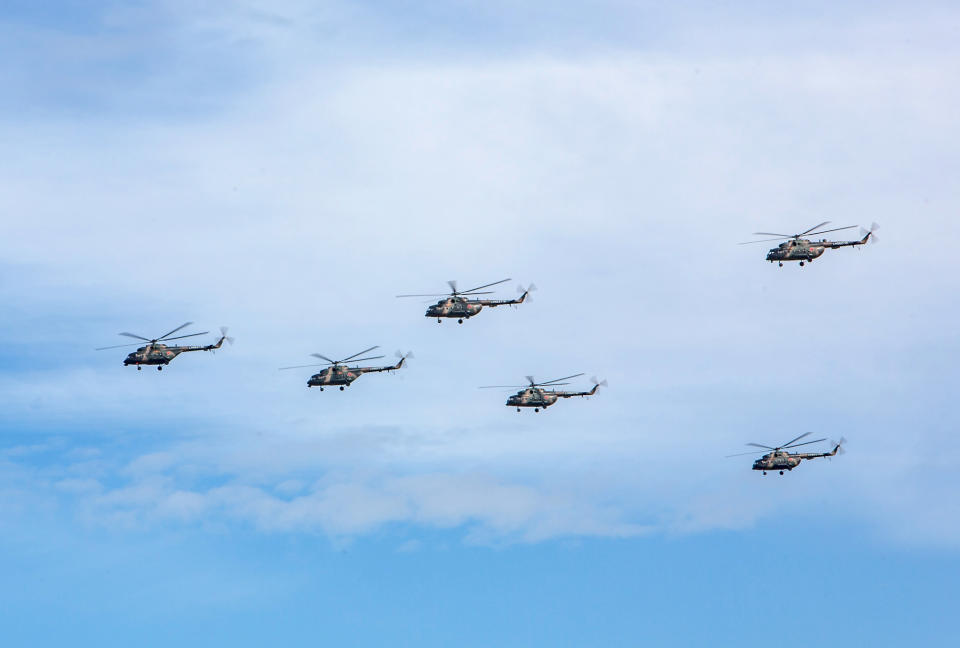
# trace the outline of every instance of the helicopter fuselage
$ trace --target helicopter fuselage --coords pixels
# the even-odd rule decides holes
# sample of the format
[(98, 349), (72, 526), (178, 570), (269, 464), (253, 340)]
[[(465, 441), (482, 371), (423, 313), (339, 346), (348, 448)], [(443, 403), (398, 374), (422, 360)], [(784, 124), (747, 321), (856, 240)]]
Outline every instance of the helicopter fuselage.
[(755, 470), (765, 471), (769, 470), (791, 470), (799, 465), (802, 461), (802, 457), (785, 452), (773, 452), (765, 455), (756, 460), (751, 468)]
[(811, 261), (821, 256), (827, 247), (822, 244), (825, 242), (812, 242), (806, 239), (786, 241), (775, 248), (770, 249), (766, 257), (767, 261)]
[(483, 305), (460, 297), (450, 297), (439, 301), (435, 304), (430, 306), (425, 313), (425, 317), (467, 319), (476, 315), (482, 310)]
[(326, 368), (320, 372), (311, 376), (307, 383), (309, 387), (320, 386), (348, 386), (360, 376), (364, 372), (359, 368), (351, 368), (344, 366), (339, 365)]
[(536, 387), (529, 387), (508, 398), (506, 405), (514, 407), (523, 407), (546, 408), (556, 403), (560, 396), (560, 394), (554, 391), (541, 389)]
[(138, 348), (137, 350), (128, 354), (123, 363), (125, 366), (136, 365), (166, 365), (186, 349), (175, 346), (169, 347), (162, 344), (156, 344)]

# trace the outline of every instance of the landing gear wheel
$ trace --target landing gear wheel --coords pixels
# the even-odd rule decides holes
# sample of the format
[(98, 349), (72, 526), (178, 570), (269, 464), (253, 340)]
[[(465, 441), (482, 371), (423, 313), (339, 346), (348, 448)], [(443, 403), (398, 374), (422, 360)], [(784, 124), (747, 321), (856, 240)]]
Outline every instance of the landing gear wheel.
[(441, 324), (442, 323), (442, 319), (440, 318), (438, 318), (437, 321), (438, 324)]
[(539, 412), (539, 408), (535, 408), (534, 410), (535, 412)]
[(137, 368), (138, 371), (142, 370), (142, 367), (138, 365)]
[(521, 412), (521, 408), (519, 407), (517, 407), (517, 411), (518, 413)]
[(784, 474), (784, 471), (780, 470), (782, 471), (779, 471), (779, 474), (782, 475)]
[(778, 263), (779, 267), (783, 267), (783, 263), (781, 262)]
[(763, 471), (762, 474), (763, 475), (765, 476), (767, 474), (766, 471)]
[(340, 386), (339, 389), (340, 391), (344, 391), (344, 386)]
[(463, 323), (463, 319), (461, 318), (462, 319), (458, 319), (458, 324), (462, 324)]
[(805, 262), (804, 261), (800, 261), (799, 265), (801, 266), (799, 267), (803, 267), (805, 264)]
[(158, 371), (162, 371), (163, 366), (158, 366), (157, 369)]
[(321, 390), (319, 391), (324, 391), (324, 388), (322, 387), (318, 388)]

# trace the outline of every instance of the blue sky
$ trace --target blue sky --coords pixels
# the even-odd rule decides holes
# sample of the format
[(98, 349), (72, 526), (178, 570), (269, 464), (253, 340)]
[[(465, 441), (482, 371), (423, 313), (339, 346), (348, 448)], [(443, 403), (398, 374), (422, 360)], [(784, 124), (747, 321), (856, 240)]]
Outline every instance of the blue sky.
[[(266, 641), (360, 645), (701, 645), (706, 642), (899, 645), (948, 636), (960, 570), (956, 423), (958, 274), (949, 246), (958, 236), (958, 11), (947, 3), (792, 3), (774, 10), (758, 2), (719, 8), (710, 3), (318, 3), (301, 1), (200, 4), (171, 0), (130, 3), (7, 3), (0, 13), (0, 140), (8, 154), (0, 158), (0, 300), (0, 626), (10, 645), (261, 645)], [(229, 324), (238, 343), (214, 355), (183, 356), (163, 372), (125, 370), (120, 352), (94, 352), (128, 330), (152, 336), (189, 319), (202, 331)], [(881, 223), (879, 245), (832, 252), (804, 269), (764, 264), (765, 246), (737, 246), (754, 231), (798, 231), (826, 219), (838, 225)], [(539, 286), (534, 303), (488, 312), (462, 326), (427, 321), (420, 303), (393, 294), (442, 290), (448, 278), (472, 286), (505, 277)], [(342, 356), (374, 344), (417, 353), (408, 370), (364, 377), (344, 394), (305, 389), (308, 372), (275, 371), (319, 353)], [(609, 379), (610, 387), (588, 401), (563, 402), (545, 414), (515, 413), (482, 386), (581, 372)], [(848, 440), (849, 453), (773, 479), (749, 471), (750, 458), (724, 459), (748, 442), (777, 443), (806, 432)]]

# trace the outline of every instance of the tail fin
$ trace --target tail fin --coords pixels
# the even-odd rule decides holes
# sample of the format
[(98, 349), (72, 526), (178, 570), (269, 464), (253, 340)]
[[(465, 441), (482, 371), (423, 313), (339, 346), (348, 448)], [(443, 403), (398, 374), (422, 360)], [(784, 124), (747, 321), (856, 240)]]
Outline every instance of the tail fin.
[(395, 370), (401, 369), (407, 359), (414, 357), (413, 352), (409, 351), (405, 354), (398, 350), (395, 354), (399, 359), (398, 363), (392, 368)]
[(526, 289), (522, 285), (518, 285), (517, 290), (521, 295), (517, 301), (517, 303), (524, 303), (528, 298), (531, 302), (533, 300), (529, 293), (534, 291), (538, 288), (532, 282)]
[(842, 437), (838, 441), (832, 440), (830, 442), (834, 447), (832, 451), (828, 453), (825, 453), (825, 456), (832, 457), (837, 455), (841, 455), (845, 453), (843, 446), (846, 442), (846, 438)]
[(221, 337), (213, 347), (214, 349), (218, 349), (222, 347), (222, 343), (226, 340), (232, 346), (234, 342), (234, 338), (227, 335), (229, 328), (225, 326), (220, 326)]
[(599, 380), (595, 377), (591, 377), (591, 381), (594, 385), (592, 389), (590, 390), (589, 395), (595, 394), (600, 386), (606, 387), (608, 384), (606, 380)]

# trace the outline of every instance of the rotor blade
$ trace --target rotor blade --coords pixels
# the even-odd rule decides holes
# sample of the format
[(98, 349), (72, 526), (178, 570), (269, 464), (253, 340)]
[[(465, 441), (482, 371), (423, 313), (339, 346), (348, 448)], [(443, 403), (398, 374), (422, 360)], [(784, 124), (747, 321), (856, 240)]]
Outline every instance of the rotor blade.
[(284, 367), (277, 369), (280, 370), (294, 369), (312, 367), (325, 366), (327, 365), (319, 364), (311, 364), (307, 365), (304, 365)]
[(378, 348), (380, 348), (376, 345), (357, 353), (351, 355), (338, 362), (344, 362), (352, 359), (356, 357)]
[(797, 441), (813, 433), (811, 432), (807, 432), (803, 434), (790, 441), (779, 446), (781, 448), (785, 447), (790, 446), (796, 442)]
[(584, 373), (579, 373), (577, 374), (544, 382), (536, 383), (538, 385), (545, 386), (550, 385), (554, 383), (572, 378), (578, 377), (584, 375)]
[(808, 234), (820, 228), (821, 227), (830, 223), (830, 221), (825, 221), (797, 235), (798, 236), (803, 236)]
[(823, 438), (812, 441), (785, 446), (782, 446), (782, 449), (787, 449), (815, 443), (818, 443), (826, 440), (826, 438)]
[(149, 342), (151, 342), (151, 340), (147, 338), (141, 336), (126, 332), (123, 332), (118, 334), (119, 335), (137, 339)]
[(756, 451), (749, 451), (751, 452), (739, 453), (730, 455), (726, 455), (725, 458), (735, 457), (748, 455), (752, 455), (761, 454), (760, 452)]
[(461, 294), (474, 292), (478, 290), (511, 281), (510, 277), (502, 280), (484, 285), (479, 286), (468, 290), (460, 291)]
[(310, 354), (310, 355), (324, 360), (331, 364), (335, 364), (335, 361), (332, 360), (321, 354), (317, 353)]
[(813, 232), (808, 233), (807, 235), (812, 236), (831, 232), (840, 231), (857, 227), (856, 225), (852, 226), (849, 226), (831, 229)]
[(747, 242), (742, 242), (738, 244), (740, 245), (751, 244), (756, 243), (776, 241), (792, 238), (794, 237), (778, 237), (780, 238), (769, 239), (765, 239)]
[(753, 235), (761, 235), (774, 236), (780, 238), (794, 238), (794, 235), (785, 235), (776, 233), (764, 232), (754, 232)]
[(445, 294), (408, 294), (396, 295), (395, 297), (399, 298), (412, 297), (445, 297), (449, 296), (449, 293)]
[(448, 280), (447, 282), (453, 294), (457, 294), (457, 280)]
[(534, 377), (530, 375), (525, 376), (525, 377), (528, 381), (530, 385), (535, 385), (536, 383)]
[(477, 389), (523, 389), (527, 386), (515, 386), (517, 385), (511, 386), (501, 385), (499, 386), (482, 386)]
[(209, 333), (209, 331), (203, 332), (185, 335), (181, 336), (162, 338), (163, 341), (168, 341), (180, 339), (197, 336), (204, 335)]
[(482, 292), (475, 292), (467, 293), (463, 292), (457, 293), (458, 295), (465, 296), (472, 296), (481, 295), (494, 294), (494, 291), (484, 291)]
[(176, 328), (162, 336), (158, 337), (157, 340), (162, 340), (182, 329), (194, 323), (192, 322), (187, 322)]
[[(385, 357), (382, 355), (378, 355), (380, 356), (375, 356), (362, 358), (358, 358), (349, 360), (350, 363), (360, 362), (363, 361), (379, 359)], [(346, 361), (341, 361), (341, 363), (342, 363)]]
[(751, 446), (763, 448), (769, 450), (775, 450), (775, 448), (774, 448), (760, 444), (754, 443), (750, 442), (752, 443), (746, 443), (746, 445)]
[(105, 347), (97, 348), (94, 350), (105, 350), (126, 347), (135, 346), (139, 346), (141, 343), (133, 343), (131, 344), (126, 344), (116, 345)]

